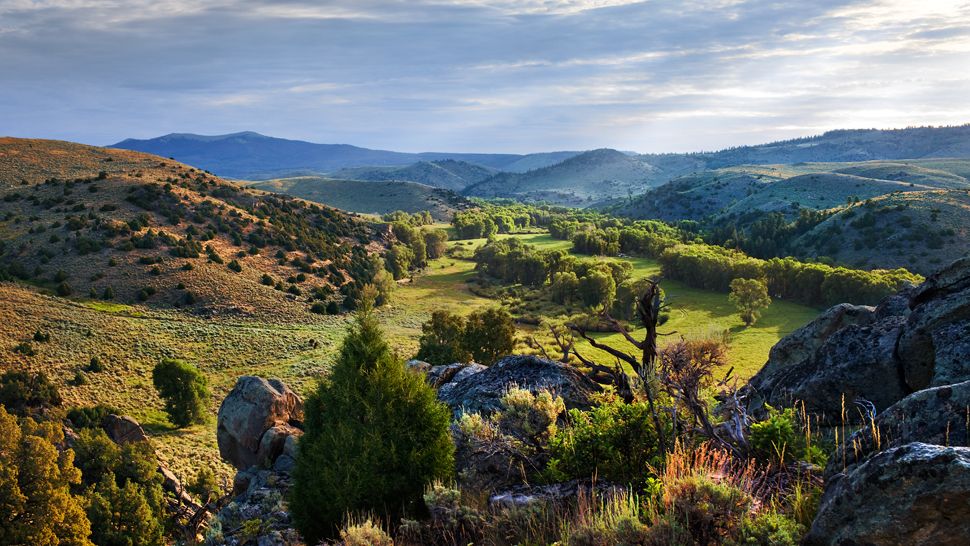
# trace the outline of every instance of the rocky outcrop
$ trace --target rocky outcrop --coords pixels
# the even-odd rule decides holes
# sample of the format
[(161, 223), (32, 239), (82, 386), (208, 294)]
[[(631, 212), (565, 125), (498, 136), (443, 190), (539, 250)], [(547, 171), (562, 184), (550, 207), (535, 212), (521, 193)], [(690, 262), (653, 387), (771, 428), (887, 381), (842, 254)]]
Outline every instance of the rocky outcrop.
[(438, 398), (448, 404), (458, 416), (461, 412), (491, 414), (500, 408), (502, 398), (509, 388), (515, 386), (535, 393), (541, 390), (547, 390), (563, 399), (567, 409), (587, 409), (592, 406), (591, 397), (602, 388), (576, 369), (553, 361), (533, 356), (509, 356), (482, 370), (468, 366), (452, 374), (452, 380), (441, 385), (438, 391)]
[[(244, 375), (238, 381), (221, 405), (218, 416), (217, 439), (222, 456), (239, 469), (233, 481), (232, 501), (215, 516), (220, 532), (207, 543), (234, 546), (256, 542), (259, 546), (295, 546), (303, 543), (294, 529), (285, 499), (292, 482), (290, 475), (296, 463), (298, 440), (302, 433), (303, 401), (281, 381)], [(247, 537), (241, 532), (244, 522), (260, 521), (260, 537)]]
[(131, 417), (110, 414), (102, 421), (102, 427), (110, 438), (117, 444), (122, 444), (136, 442), (147, 441), (148, 438), (140, 424)]
[[(757, 413), (765, 403), (775, 406), (789, 405), (796, 401), (804, 402), (811, 413), (822, 416), (824, 422), (837, 423), (842, 421), (843, 399), (847, 420), (857, 422), (867, 420), (869, 410), (877, 413), (916, 391), (930, 387), (945, 385), (970, 379), (970, 300), (970, 258), (953, 263), (918, 287), (904, 290), (886, 299), (875, 308), (842, 304), (829, 309), (813, 322), (785, 337), (772, 350), (765, 366), (747, 385), (748, 410)], [(865, 407), (868, 411), (858, 411), (857, 407)]]
[(254, 465), (271, 465), (282, 452), (287, 436), (298, 436), (302, 434), (303, 406), (302, 399), (278, 379), (268, 379), (252, 376), (241, 376), (220, 407), (218, 415), (217, 440), (221, 456), (240, 470), (245, 470)]
[(881, 452), (845, 474), (832, 479), (823, 497), (818, 514), (804, 543), (808, 546), (841, 546), (856, 545), (879, 546), (911, 545), (964, 546), (970, 534), (970, 448), (910, 443)]
[(879, 451), (915, 442), (948, 446), (970, 446), (968, 424), (970, 420), (970, 380), (956, 384), (922, 390), (906, 397), (879, 414), (869, 426), (865, 426), (849, 438), (845, 444), (839, 447), (830, 459), (826, 474), (830, 476), (863, 462)]

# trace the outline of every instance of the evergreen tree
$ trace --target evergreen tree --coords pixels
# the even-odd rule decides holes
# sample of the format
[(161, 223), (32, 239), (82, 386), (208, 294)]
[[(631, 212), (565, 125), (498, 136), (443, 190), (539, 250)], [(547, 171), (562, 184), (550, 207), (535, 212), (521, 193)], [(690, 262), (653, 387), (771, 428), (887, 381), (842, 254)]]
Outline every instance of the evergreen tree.
[(42, 546), (68, 545), (73, 546), (92, 546), (90, 524), (78, 499), (70, 494), (70, 487), (80, 483), (81, 473), (73, 464), (73, 453), (70, 449), (59, 453), (55, 445), (64, 441), (61, 427), (52, 423), (39, 424), (26, 417), (21, 424), (0, 404), (0, 544), (26, 544)]
[(391, 353), (372, 311), (373, 288), (362, 300), (355, 322), (344, 341), (330, 377), (320, 383), (306, 403), (306, 432), (301, 439), (290, 504), (295, 522), (307, 543), (312, 544), (333, 536), (348, 513), (371, 511), (393, 520), (420, 505), (425, 485), (436, 479), (449, 479), (453, 473), (453, 445), (449, 433), (450, 411), (436, 399), (435, 393), (421, 376), (408, 372), (401, 361)]
[(199, 370), (184, 361), (171, 359), (164, 359), (153, 369), (153, 382), (160, 395), (165, 401), (165, 407), (171, 421), (179, 427), (183, 427), (193, 424), (205, 422), (205, 404), (210, 396), (207, 379)]

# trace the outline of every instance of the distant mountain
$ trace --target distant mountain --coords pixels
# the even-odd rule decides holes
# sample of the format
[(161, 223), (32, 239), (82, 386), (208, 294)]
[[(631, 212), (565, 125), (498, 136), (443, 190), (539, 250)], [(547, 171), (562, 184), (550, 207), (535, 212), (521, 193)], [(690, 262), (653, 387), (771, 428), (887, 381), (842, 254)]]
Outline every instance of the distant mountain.
[(110, 147), (146, 152), (167, 157), (202, 168), (221, 176), (244, 179), (258, 180), (307, 174), (327, 174), (347, 168), (370, 166), (403, 166), (422, 161), (453, 160), (466, 162), (497, 170), (516, 170), (523, 165), (546, 166), (578, 152), (560, 152), (528, 155), (510, 154), (444, 153), (440, 152), (408, 153), (368, 149), (345, 144), (319, 144), (271, 137), (252, 132), (241, 132), (227, 135), (208, 136), (182, 133), (175, 133), (147, 140), (127, 139)]
[(598, 149), (577, 155), (554, 165), (522, 173), (500, 173), (466, 189), (466, 195), (481, 197), (509, 197), (529, 201), (542, 201), (575, 206), (586, 206), (596, 201), (639, 193), (657, 184), (657, 180), (666, 181), (661, 170), (633, 156), (611, 149)]
[(446, 160), (422, 161), (403, 167), (362, 167), (343, 169), (332, 174), (334, 178), (343, 179), (378, 181), (386, 181), (395, 180), (415, 182), (435, 187), (456, 191), (460, 191), (473, 184), (481, 181), (493, 175), (495, 171), (491, 169), (463, 161), (447, 159)]
[(252, 188), (291, 196), (358, 213), (381, 214), (399, 210), (411, 213), (428, 210), (434, 219), (441, 221), (449, 221), (455, 212), (472, 206), (468, 200), (453, 191), (408, 181), (370, 181), (339, 179), (311, 176), (304, 176), (266, 181), (252, 184)]

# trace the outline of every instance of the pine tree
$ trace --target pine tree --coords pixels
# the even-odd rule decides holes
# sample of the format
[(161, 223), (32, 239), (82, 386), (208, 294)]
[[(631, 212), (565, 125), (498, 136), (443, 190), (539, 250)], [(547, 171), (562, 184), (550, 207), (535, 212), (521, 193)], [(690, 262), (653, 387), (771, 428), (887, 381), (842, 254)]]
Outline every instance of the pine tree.
[(301, 440), (290, 505), (298, 528), (308, 544), (316, 544), (322, 539), (333, 536), (348, 513), (372, 512), (393, 520), (419, 506), (424, 487), (433, 480), (450, 478), (453, 473), (453, 445), (449, 433), (450, 411), (437, 400), (434, 392), (419, 375), (408, 372), (400, 359), (393, 355), (373, 314), (374, 288), (367, 286), (353, 326), (344, 341), (329, 378), (321, 382), (306, 403), (305, 433)]

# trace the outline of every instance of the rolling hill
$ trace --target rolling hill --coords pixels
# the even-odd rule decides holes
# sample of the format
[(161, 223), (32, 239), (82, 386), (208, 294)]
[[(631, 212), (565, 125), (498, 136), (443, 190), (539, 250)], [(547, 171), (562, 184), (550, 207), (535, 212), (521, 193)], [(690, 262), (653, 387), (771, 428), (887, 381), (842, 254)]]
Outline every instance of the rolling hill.
[(441, 152), (407, 153), (370, 149), (344, 144), (322, 144), (271, 137), (252, 132), (242, 132), (230, 134), (210, 136), (185, 133), (175, 133), (151, 139), (127, 139), (110, 146), (116, 148), (140, 151), (166, 157), (170, 157), (226, 177), (259, 180), (314, 174), (326, 174), (353, 167), (394, 166), (399, 167), (422, 161), (454, 160), (467, 162), (495, 170), (516, 169), (524, 165), (538, 167), (552, 164), (575, 152), (561, 152), (529, 155), (509, 154), (445, 153)]
[(794, 241), (792, 247), (796, 256), (807, 258), (829, 257), (842, 263), (865, 268), (889, 268), (904, 267), (912, 271), (926, 275), (955, 260), (970, 255), (970, 189), (899, 192), (881, 196), (853, 205), (831, 216)]
[(509, 197), (527, 201), (543, 201), (570, 206), (587, 206), (597, 201), (639, 193), (657, 184), (657, 179), (663, 179), (663, 171), (630, 155), (611, 149), (600, 149), (579, 154), (554, 165), (522, 173), (500, 173), (466, 189), (464, 194), (479, 197)]
[(462, 161), (446, 159), (448, 160), (422, 161), (403, 167), (364, 167), (343, 169), (333, 174), (333, 178), (350, 180), (389, 181), (393, 180), (415, 182), (431, 186), (460, 192), (467, 187), (488, 178), (493, 175), (495, 171), (478, 165)]
[(378, 252), (382, 247), (373, 227), (340, 211), (295, 199), (251, 190), (180, 163), (142, 153), (55, 141), (3, 138), (0, 144), (0, 266), (6, 278), (18, 278), (55, 294), (116, 304), (135, 304), (164, 308), (183, 308), (199, 315), (288, 315), (307, 318), (312, 295), (327, 297), (367, 267), (367, 248)]
[(455, 192), (418, 183), (395, 180), (387, 181), (369, 181), (338, 179), (312, 176), (305, 176), (272, 180), (253, 184), (249, 187), (269, 192), (279, 193), (323, 204), (351, 212), (381, 214), (399, 210), (412, 213), (428, 210), (434, 219), (441, 221), (449, 221), (456, 211), (470, 207), (472, 203)]

